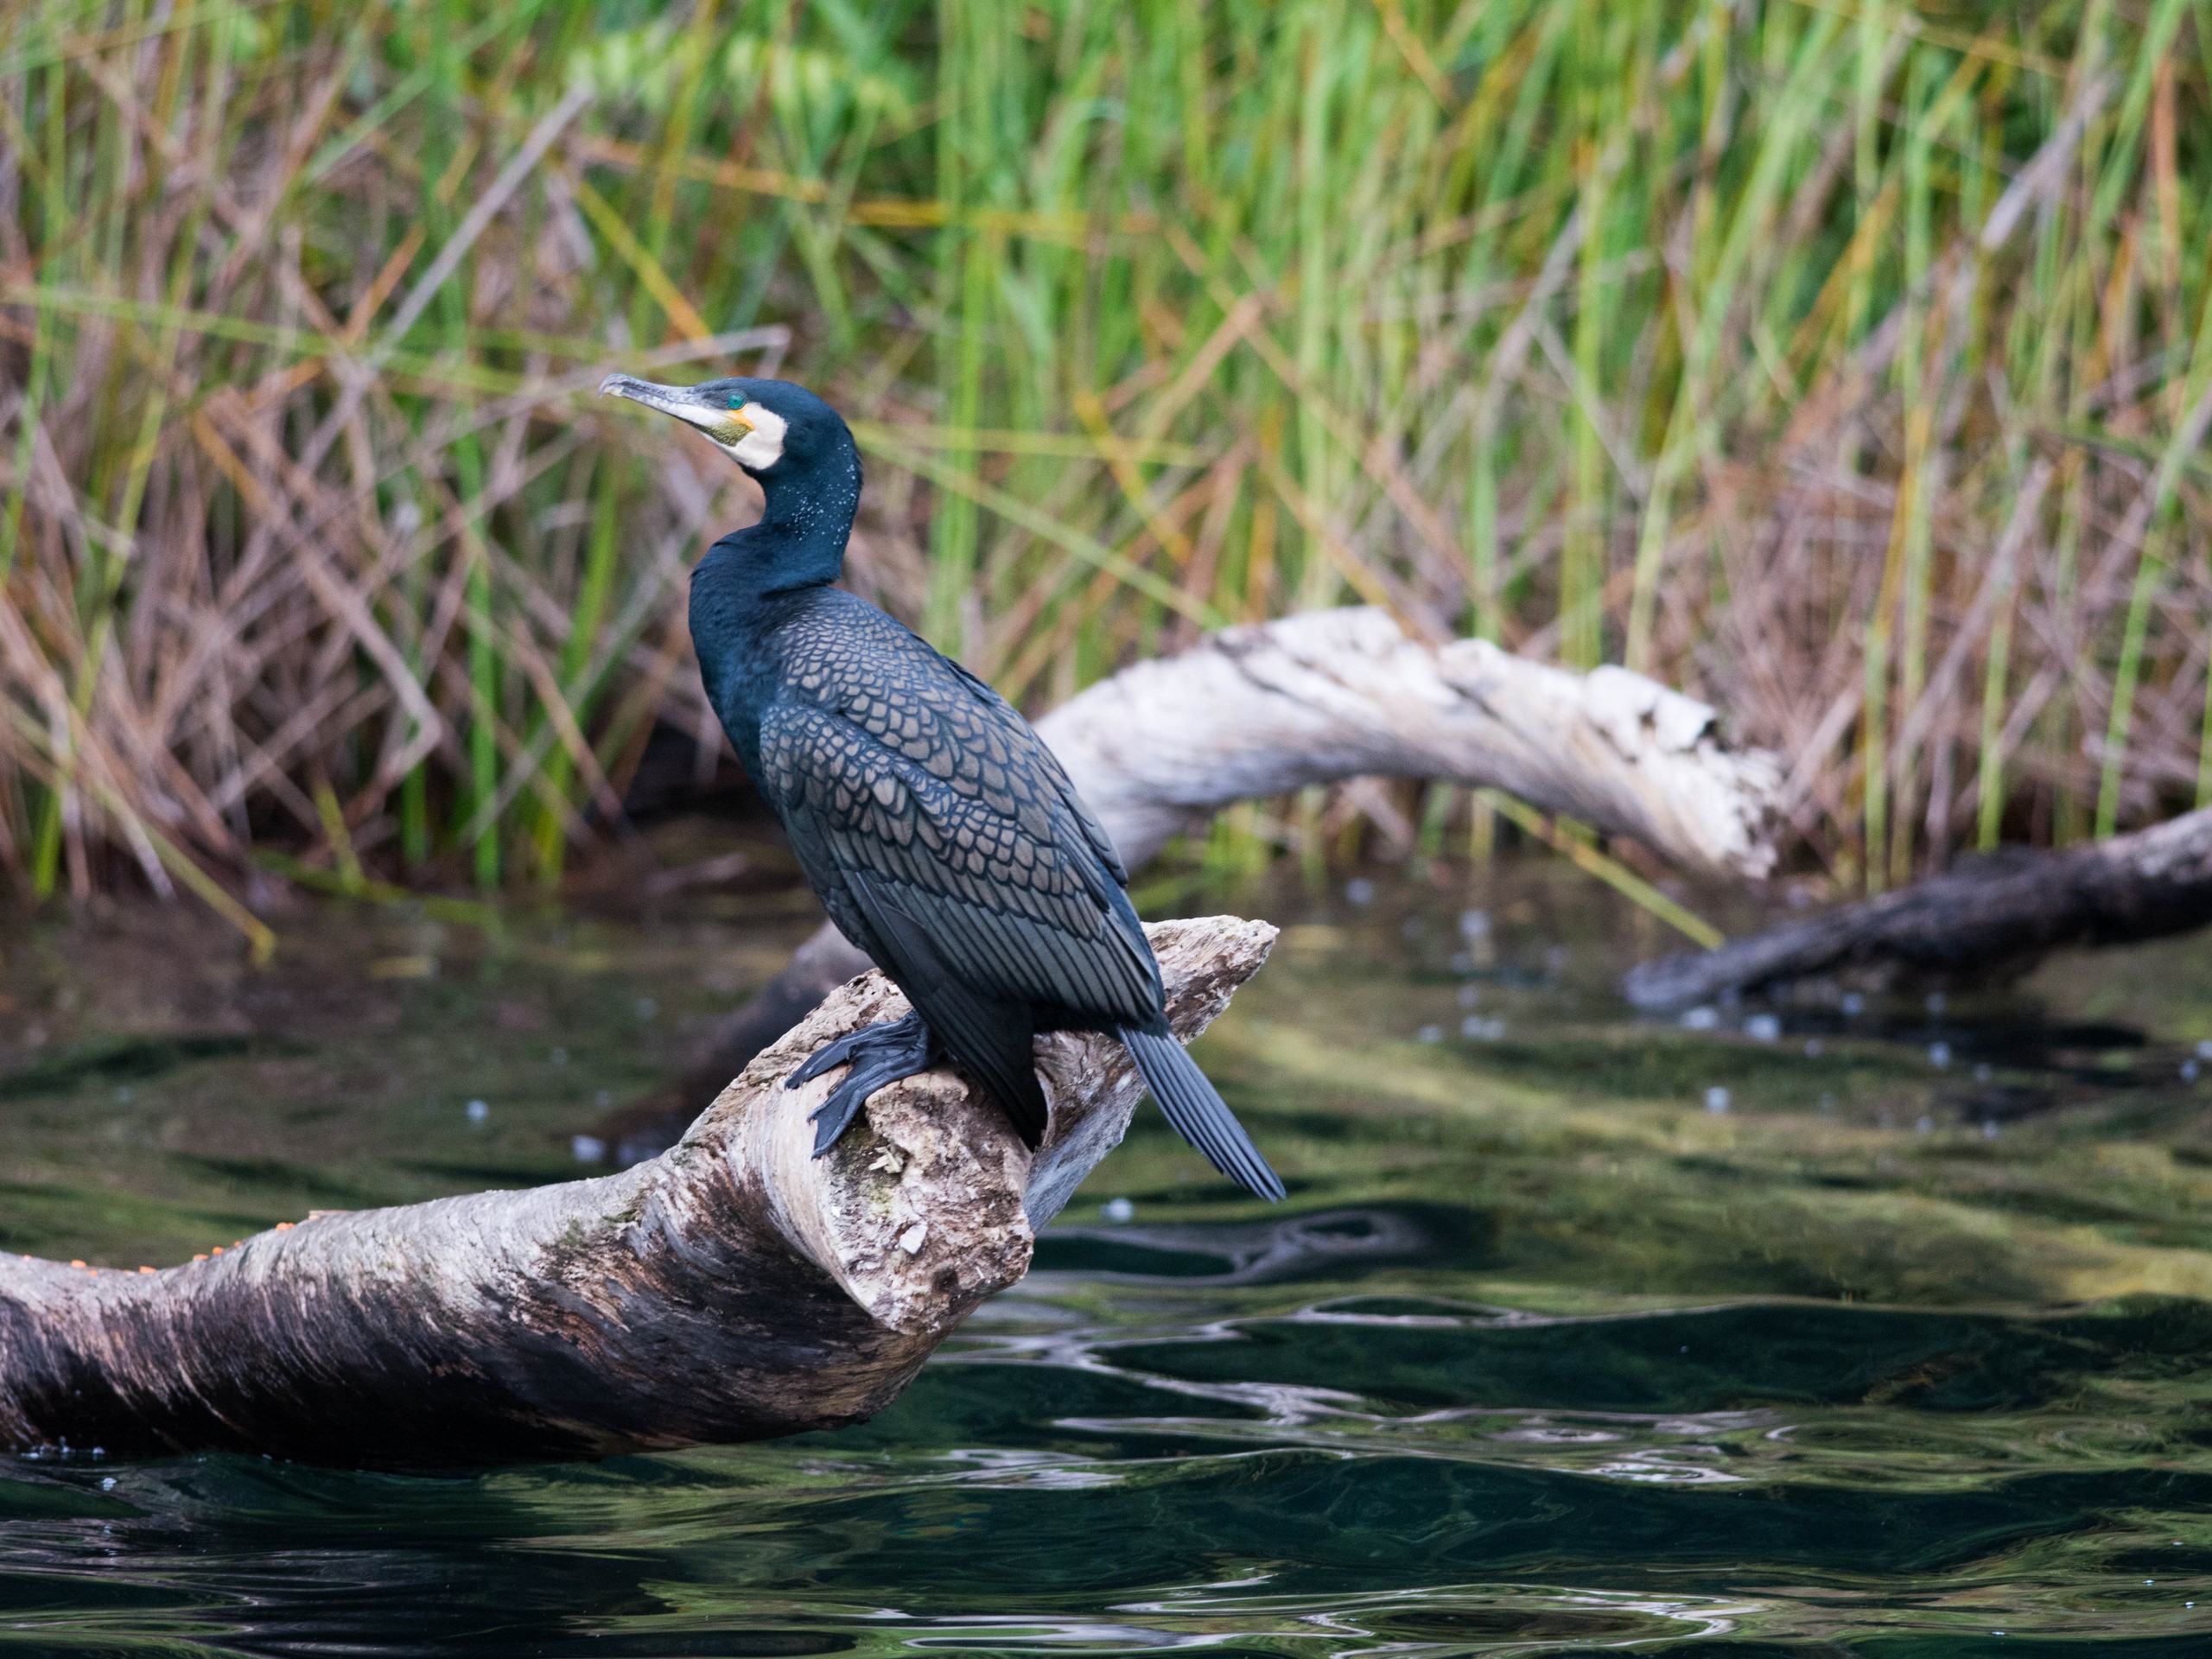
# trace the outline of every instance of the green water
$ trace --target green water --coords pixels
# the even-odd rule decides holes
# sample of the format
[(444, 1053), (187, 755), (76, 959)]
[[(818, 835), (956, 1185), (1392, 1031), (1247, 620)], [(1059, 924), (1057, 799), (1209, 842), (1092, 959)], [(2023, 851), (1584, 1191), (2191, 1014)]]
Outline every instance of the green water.
[[(0, 1637), (27, 1651), (296, 1654), (1110, 1653), (1190, 1646), (1213, 1654), (1941, 1655), (2212, 1652), (2212, 1080), (2183, 1074), (2212, 1028), (2212, 939), (2056, 962), (2006, 994), (1716, 1008), (1694, 1023), (1636, 1021), (1609, 991), (1624, 963), (1666, 944), (1602, 893), (1548, 862), (1447, 886), (1384, 880), (1366, 904), (1281, 885), (1226, 896), (1293, 927), (1200, 1052), (1293, 1189), (1280, 1211), (1243, 1203), (1147, 1117), (1043, 1241), (1035, 1273), (980, 1313), (896, 1405), (864, 1428), (760, 1446), (434, 1478), (357, 1473), (238, 1458), (19, 1459), (0, 1465)], [(499, 936), (402, 912), (298, 911), (276, 969), (257, 976), (191, 917), (137, 913), (9, 931), (0, 982), (0, 1247), (124, 1265), (168, 1262), (279, 1218), (577, 1173), (576, 1135), (610, 1140), (613, 1110), (680, 1066), (708, 1020), (770, 972), (809, 919), (773, 882), (600, 914), (511, 918)]]

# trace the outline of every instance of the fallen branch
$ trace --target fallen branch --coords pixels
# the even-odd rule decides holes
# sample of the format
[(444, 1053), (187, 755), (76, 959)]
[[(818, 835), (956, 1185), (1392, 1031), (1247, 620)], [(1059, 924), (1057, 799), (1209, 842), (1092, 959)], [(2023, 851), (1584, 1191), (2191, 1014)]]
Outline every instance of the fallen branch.
[[(179, 1268), (135, 1274), (29, 1259), (0, 1260), (0, 1445), (19, 1451), (60, 1446), (120, 1453), (226, 1448), (319, 1460), (410, 1465), (577, 1456), (757, 1438), (856, 1422), (882, 1408), (976, 1304), (1026, 1272), (1035, 1234), (1123, 1134), (1142, 1088), (1118, 1042), (1063, 1033), (1038, 1041), (1052, 1126), (1033, 1157), (998, 1110), (949, 1071), (933, 1071), (881, 1090), (828, 1158), (811, 1160), (809, 1114), (842, 1073), (787, 1091), (782, 1079), (823, 1042), (906, 1009), (897, 991), (872, 974), (846, 986), (750, 1065), (666, 1155), (608, 1178), (371, 1211), (321, 1214)], [(1274, 933), (1266, 924), (1213, 917), (1152, 927), (1174, 1030), (1185, 1039), (1205, 1027), (1264, 959)]]
[(2139, 831), (2059, 852), (2013, 851), (1966, 861), (1941, 875), (1700, 954), (1678, 955), (1638, 965), (1624, 981), (1623, 994), (1639, 1007), (1658, 1010), (1702, 1003), (1729, 991), (1749, 991), (1811, 976), (1846, 972), (1963, 981), (2000, 979), (2025, 972), (2054, 947), (2132, 943), (2188, 931), (2212, 920), (2212, 808)]
[[(1605, 666), (1584, 676), (1512, 656), (1488, 642), (1465, 639), (1436, 649), (1408, 639), (1384, 611), (1353, 607), (1224, 630), (1176, 657), (1138, 664), (1086, 690), (1037, 723), (1133, 869), (1224, 805), (1366, 775), (1408, 777), (1497, 788), (1613, 835), (1633, 836), (1676, 868), (1758, 880), (1772, 872), (1780, 771), (1770, 755), (1725, 747), (1712, 709), (1627, 670)], [(866, 959), (826, 925), (766, 988), (721, 1024), (702, 1064), (665, 1094), (625, 1113), (613, 1138), (636, 1151), (656, 1149), (655, 1122), (673, 1124)]]

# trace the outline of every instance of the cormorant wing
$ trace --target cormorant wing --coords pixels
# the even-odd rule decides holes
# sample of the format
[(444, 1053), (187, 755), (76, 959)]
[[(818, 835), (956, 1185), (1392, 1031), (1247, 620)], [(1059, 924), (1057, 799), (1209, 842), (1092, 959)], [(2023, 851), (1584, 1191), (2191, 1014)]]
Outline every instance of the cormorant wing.
[[(926, 938), (935, 966), (969, 993), (993, 1001), (1056, 1009), (1113, 1024), (1156, 1020), (1162, 1003), (1157, 966), (1128, 904), (1062, 792), (1065, 776), (1026, 725), (1011, 732), (960, 685), (953, 696), (927, 696), (928, 721), (912, 719), (911, 684), (872, 694), (855, 716), (810, 700), (781, 699), (763, 715), (760, 747), (764, 779), (791, 832), (795, 850), (841, 926), (852, 932), (841, 907), (864, 913), (885, 905)], [(931, 963), (900, 960), (903, 927), (868, 918), (868, 931), (893, 959), (882, 963), (899, 979), (928, 977)]]
[(1116, 847), (1103, 827), (1081, 798), (1056, 753), (1013, 707), (1005, 701), (988, 683), (949, 657), (944, 660), (974, 691), (1001, 728), (1010, 728), (1011, 746), (1033, 750), (1039, 770), (1050, 779), (1063, 804), (1079, 824), (1087, 842), (1115, 882), (1126, 889), (1129, 878)]

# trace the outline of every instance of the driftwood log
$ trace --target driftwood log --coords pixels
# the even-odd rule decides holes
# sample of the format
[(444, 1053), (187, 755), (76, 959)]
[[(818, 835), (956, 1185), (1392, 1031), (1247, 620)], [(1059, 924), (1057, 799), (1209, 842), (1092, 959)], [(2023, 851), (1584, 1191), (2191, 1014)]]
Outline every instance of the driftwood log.
[(1700, 953), (1677, 955), (1641, 964), (1626, 976), (1623, 993), (1633, 1005), (1656, 1011), (1689, 1007), (1732, 992), (1754, 991), (1795, 981), (1842, 975), (1934, 982), (2000, 981), (2024, 972), (2056, 947), (2136, 942), (2181, 933), (2212, 922), (2212, 808), (2139, 831), (2053, 853), (2015, 849), (1972, 860), (1910, 886)]
[[(1690, 873), (1757, 881), (1772, 873), (1782, 772), (1771, 756), (1726, 745), (1713, 709), (1617, 666), (1580, 674), (1514, 656), (1484, 640), (1463, 639), (1436, 648), (1409, 639), (1383, 610), (1349, 607), (1227, 629), (1173, 658), (1140, 663), (1083, 692), (1037, 723), (1132, 870), (1224, 805), (1363, 776), (1412, 778), (1495, 787), (1645, 846), (1667, 863)], [(656, 1150), (728, 1077), (868, 961), (826, 924), (773, 982), (720, 1025), (699, 1065), (664, 1095), (622, 1115), (612, 1137), (632, 1155)]]
[[(842, 1072), (794, 1090), (783, 1079), (823, 1042), (906, 1010), (900, 994), (873, 972), (847, 985), (756, 1059), (666, 1154), (611, 1177), (370, 1211), (319, 1214), (181, 1267), (130, 1273), (24, 1258), (0, 1259), (0, 1446), (136, 1453), (236, 1448), (308, 1459), (413, 1465), (573, 1457), (769, 1436), (858, 1422), (886, 1405), (978, 1301), (1023, 1275), (1039, 1229), (1123, 1134), (1142, 1088), (1118, 1042), (1065, 1033), (1039, 1039), (1036, 1056), (1051, 1106), (1050, 1131), (1033, 1157), (996, 1109), (950, 1071), (932, 1071), (880, 1091), (830, 1156), (811, 1160), (810, 1113)], [(1186, 1040), (1210, 1022), (1266, 957), (1275, 931), (1262, 923), (1214, 917), (1152, 927), (1174, 1030)]]

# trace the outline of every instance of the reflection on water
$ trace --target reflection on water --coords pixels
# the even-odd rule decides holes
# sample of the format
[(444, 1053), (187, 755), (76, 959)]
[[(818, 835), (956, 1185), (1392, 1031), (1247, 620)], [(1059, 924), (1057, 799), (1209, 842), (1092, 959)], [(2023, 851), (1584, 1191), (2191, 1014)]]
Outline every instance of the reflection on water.
[[(37, 1652), (605, 1654), (1107, 1653), (1175, 1648), (1283, 1656), (1590, 1653), (1950, 1655), (2212, 1651), (2212, 1143), (2196, 1045), (2212, 1033), (2212, 944), (2067, 961), (2004, 995), (1808, 999), (1638, 1022), (1610, 994), (1622, 963), (1662, 945), (1602, 893), (1546, 865), (1456, 891), (1386, 883), (1361, 899), (1269, 887), (1236, 902), (1294, 922), (1279, 957), (1208, 1041), (1204, 1058), (1294, 1188), (1279, 1211), (1243, 1202), (1148, 1118), (1091, 1180), (1020, 1287), (988, 1305), (894, 1407), (862, 1428), (767, 1445), (426, 1479), (221, 1458), (122, 1464), (85, 1455), (0, 1464), (0, 1637)], [(772, 970), (807, 918), (773, 894), (711, 897), (640, 921), (512, 918), (499, 938), (400, 913), (316, 912), (270, 976), (248, 976), (190, 922), (155, 917), (10, 938), (0, 988), (0, 1244), (135, 1264), (305, 1211), (559, 1178), (620, 1102), (677, 1066), (712, 1014)]]

